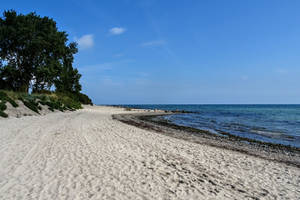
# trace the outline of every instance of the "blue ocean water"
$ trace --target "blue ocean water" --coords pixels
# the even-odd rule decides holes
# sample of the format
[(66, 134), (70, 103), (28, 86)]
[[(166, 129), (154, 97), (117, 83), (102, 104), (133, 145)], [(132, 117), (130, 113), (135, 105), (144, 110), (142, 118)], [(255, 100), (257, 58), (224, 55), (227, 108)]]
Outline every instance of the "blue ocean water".
[(180, 125), (187, 126), (204, 130), (208, 130), (216, 134), (222, 131), (235, 135), (256, 140), (286, 145), (290, 145), (296, 147), (300, 147), (300, 105), (177, 105), (171, 104), (173, 105), (125, 105), (125, 106), (137, 108), (148, 109), (179, 110), (191, 111), (192, 113), (177, 114), (164, 116), (164, 118), (175, 124)]

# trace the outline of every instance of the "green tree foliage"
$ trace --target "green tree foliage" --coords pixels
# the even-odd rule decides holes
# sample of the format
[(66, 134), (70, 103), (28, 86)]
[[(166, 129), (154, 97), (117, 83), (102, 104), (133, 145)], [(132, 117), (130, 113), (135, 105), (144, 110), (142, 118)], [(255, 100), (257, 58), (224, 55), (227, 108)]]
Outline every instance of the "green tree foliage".
[(18, 14), (13, 10), (3, 12), (3, 18), (0, 18), (0, 89), (5, 89), (24, 92), (28, 92), (30, 87), (34, 93), (39, 93), (45, 91), (49, 91), (54, 85), (58, 92), (64, 92), (69, 93), (79, 98), (81, 89), (79, 81), (81, 76), (78, 72), (72, 65), (74, 59), (73, 55), (78, 52), (76, 43), (69, 43), (66, 32), (58, 30), (56, 23), (53, 19), (46, 17), (42, 17), (33, 12), (26, 15)]
[(93, 105), (92, 100), (86, 95), (82, 93), (79, 93), (78, 96), (79, 100), (78, 98), (79, 102), (80, 102), (87, 105), (90, 104), (88, 105)]
[(73, 54), (77, 53), (77, 51), (76, 44), (72, 43), (71, 43), (66, 50), (65, 54), (63, 58), (63, 66), (61, 70), (60, 75), (55, 81), (55, 86), (58, 92), (69, 91), (67, 92), (75, 93), (79, 93), (81, 90), (81, 86), (79, 82), (81, 76), (78, 72), (78, 70), (73, 68), (72, 65), (74, 58), (73, 59)]
[[(32, 80), (36, 81), (34, 86), (45, 87), (46, 84), (51, 85), (51, 78), (57, 74), (62, 66), (62, 57), (65, 51), (67, 39), (67, 36), (65, 32), (58, 32), (55, 21), (47, 17), (42, 18), (34, 13), (31, 13), (27, 15), (18, 14), (14, 11), (4, 11), (4, 17), (0, 22), (0, 59), (8, 63), (1, 68), (2, 83), (4, 81), (9, 88), (14, 90), (27, 92), (30, 86)], [(35, 87), (32, 89), (40, 89)]]

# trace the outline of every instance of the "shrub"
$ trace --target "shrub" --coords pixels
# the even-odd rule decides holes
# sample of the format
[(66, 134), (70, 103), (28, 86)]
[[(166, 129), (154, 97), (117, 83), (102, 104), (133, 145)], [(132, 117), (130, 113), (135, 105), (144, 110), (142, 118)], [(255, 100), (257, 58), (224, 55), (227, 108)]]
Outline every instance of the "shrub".
[(39, 94), (34, 94), (32, 95), (36, 97), (34, 98), (41, 100), (42, 101), (46, 101), (47, 100), (47, 96), (43, 94), (37, 95)]
[(0, 110), (0, 117), (8, 118), (7, 117), (9, 116), (7, 114)]
[(39, 114), (38, 103), (35, 102), (31, 100), (27, 100), (21, 99), (21, 100), (26, 107), (35, 112)]
[(8, 97), (7, 100), (14, 108), (15, 106), (15, 108), (19, 106), (14, 100)]
[(3, 103), (4, 101), (4, 105), (7, 101), (14, 107), (18, 107), (18, 104), (4, 92), (2, 91), (0, 91), (0, 99)]
[(6, 110), (7, 106), (6, 107), (5, 102), (1, 102), (0, 105), (0, 111), (2, 111)]
[(78, 96), (79, 103), (80, 101), (82, 104), (89, 105), (93, 105), (92, 100), (86, 95), (82, 93), (79, 93)]
[(72, 95), (68, 95), (60, 93), (57, 93), (57, 101), (61, 104), (62, 104), (67, 108), (71, 110), (76, 109), (81, 109), (82, 107), (80, 102)]
[(7, 96), (7, 94), (1, 91), (0, 92), (0, 100), (4, 100)]
[[(13, 107), (17, 107), (19, 105), (13, 99), (18, 99), (23, 102), (24, 105), (31, 110), (39, 114), (39, 110), (43, 110), (42, 109), (41, 105), (45, 105), (49, 107), (47, 108), (52, 111), (57, 110), (63, 111), (67, 110), (74, 111), (82, 108), (81, 101), (87, 104), (92, 104), (91, 100), (86, 95), (82, 94), (79, 96), (76, 94), (65, 92), (67, 93), (52, 92), (40, 94), (41, 93), (35, 93), (31, 94), (9, 91), (0, 91), (0, 111), (4, 111), (6, 108), (5, 102), (9, 102)], [(1, 117), (6, 115), (5, 113), (0, 115)]]

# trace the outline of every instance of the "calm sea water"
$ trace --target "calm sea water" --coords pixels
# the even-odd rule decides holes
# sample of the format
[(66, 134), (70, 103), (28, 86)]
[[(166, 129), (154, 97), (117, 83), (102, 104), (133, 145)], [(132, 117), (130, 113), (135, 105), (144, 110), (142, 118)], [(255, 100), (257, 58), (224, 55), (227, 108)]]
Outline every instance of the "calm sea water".
[(300, 105), (175, 105), (124, 105), (130, 107), (148, 109), (179, 110), (191, 111), (195, 113), (169, 115), (164, 117), (173, 123), (180, 125), (187, 126), (204, 130), (208, 130), (218, 135), (220, 131), (227, 132), (234, 135), (259, 140), (261, 141), (300, 147)]

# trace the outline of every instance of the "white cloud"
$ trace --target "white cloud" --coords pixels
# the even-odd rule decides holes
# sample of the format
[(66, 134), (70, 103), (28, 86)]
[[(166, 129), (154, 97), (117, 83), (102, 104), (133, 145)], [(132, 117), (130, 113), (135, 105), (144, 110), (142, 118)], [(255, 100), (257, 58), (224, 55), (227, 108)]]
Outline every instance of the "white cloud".
[(141, 46), (147, 47), (154, 46), (162, 46), (166, 44), (166, 41), (164, 40), (152, 40), (154, 41), (150, 41), (142, 43)]
[(94, 36), (91, 34), (86, 34), (88, 35), (83, 35), (83, 36), (79, 38), (75, 38), (75, 41), (78, 43), (79, 49), (86, 49), (90, 48), (94, 46)]
[(110, 34), (114, 35), (118, 35), (122, 34), (127, 30), (125, 28), (119, 27), (116, 27), (112, 28), (109, 30)]

